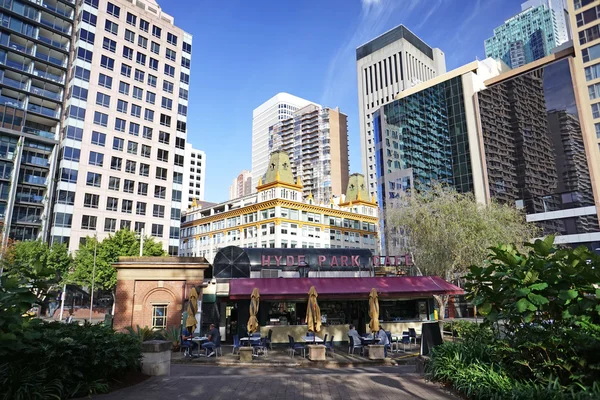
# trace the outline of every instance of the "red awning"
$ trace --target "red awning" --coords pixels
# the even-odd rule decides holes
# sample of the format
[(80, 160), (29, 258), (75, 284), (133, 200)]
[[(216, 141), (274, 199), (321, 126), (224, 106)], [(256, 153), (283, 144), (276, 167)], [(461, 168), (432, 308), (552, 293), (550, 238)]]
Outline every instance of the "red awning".
[(229, 295), (230, 299), (249, 299), (253, 289), (258, 288), (261, 299), (285, 299), (306, 297), (311, 286), (315, 286), (320, 297), (350, 298), (367, 298), (371, 289), (375, 288), (381, 297), (399, 298), (404, 297), (428, 297), (434, 295), (453, 295), (465, 293), (462, 289), (436, 276), (412, 276), (408, 277), (379, 277), (357, 278), (253, 278), (231, 279), (230, 284)]

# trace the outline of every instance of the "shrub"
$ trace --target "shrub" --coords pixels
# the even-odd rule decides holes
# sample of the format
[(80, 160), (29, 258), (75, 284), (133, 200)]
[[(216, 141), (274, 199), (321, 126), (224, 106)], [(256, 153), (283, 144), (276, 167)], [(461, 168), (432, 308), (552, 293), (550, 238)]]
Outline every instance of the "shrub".
[(127, 332), (127, 334), (137, 339), (140, 343), (146, 341), (156, 339), (163, 339), (162, 331), (156, 331), (146, 326), (142, 328), (137, 324), (136, 329), (130, 326), (125, 328)]

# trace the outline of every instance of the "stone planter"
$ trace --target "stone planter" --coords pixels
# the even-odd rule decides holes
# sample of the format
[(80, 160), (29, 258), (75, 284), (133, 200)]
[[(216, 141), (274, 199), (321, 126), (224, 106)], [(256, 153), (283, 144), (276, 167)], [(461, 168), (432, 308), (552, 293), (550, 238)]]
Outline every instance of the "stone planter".
[(308, 345), (308, 356), (309, 360), (314, 361), (326, 361), (326, 347), (323, 345)]
[(251, 347), (240, 347), (239, 351), (240, 357), (240, 362), (245, 363), (247, 363), (252, 362), (253, 348)]
[(384, 360), (385, 358), (384, 349), (384, 345), (369, 345), (368, 348), (368, 358), (372, 360)]
[(166, 376), (170, 375), (171, 356), (173, 344), (171, 341), (155, 340), (142, 342), (142, 373), (152, 376)]

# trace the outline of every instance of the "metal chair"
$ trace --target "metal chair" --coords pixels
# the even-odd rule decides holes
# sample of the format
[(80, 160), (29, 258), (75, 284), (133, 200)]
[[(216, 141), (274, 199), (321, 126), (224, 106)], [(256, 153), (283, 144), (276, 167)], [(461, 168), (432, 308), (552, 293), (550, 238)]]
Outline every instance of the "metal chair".
[(401, 343), (403, 344), (403, 351), (406, 352), (406, 344), (408, 344), (410, 346), (411, 343), (409, 333), (405, 331), (406, 332), (403, 332), (402, 338), (400, 342)]
[(192, 357), (191, 350), (193, 347), (193, 343), (189, 341), (183, 339), (183, 335), (180, 340), (181, 340), (180, 349), (180, 353), (182, 349), (185, 349), (184, 353), (184, 357)]
[(233, 340), (233, 345), (232, 354), (236, 354), (236, 349), (239, 354), (240, 346), (241, 346), (240, 341), (239, 335), (234, 335)]
[(362, 355), (364, 350), (364, 346), (361, 344), (357, 344), (354, 342), (354, 338), (352, 336), (348, 335), (349, 339), (349, 347), (348, 354), (354, 354), (354, 350), (358, 348), (361, 352), (360, 354)]
[(266, 345), (270, 348), (268, 349), (272, 350), (272, 334), (273, 332), (270, 328), (268, 331), (268, 336), (266, 338)]
[(295, 343), (294, 338), (290, 335), (288, 335), (289, 345), (288, 352), (292, 353), (291, 354), (292, 359), (293, 358), (296, 351), (297, 350), (302, 350), (302, 356), (305, 357), (305, 347), (304, 345)]
[(253, 346), (253, 354), (254, 354), (258, 356), (261, 351), (263, 353), (262, 354), (266, 356), (268, 347), (267, 344), (267, 338), (265, 337), (266, 338), (261, 338), (261, 340), (257, 343), (253, 343), (252, 348)]
[(418, 340), (420, 340), (420, 335), (417, 335), (416, 330), (413, 328), (409, 328), (408, 332), (409, 334), (409, 339), (412, 340), (414, 339), (415, 346), (416, 345)]
[(328, 341), (327, 343), (325, 338), (324, 342), (326, 349), (326, 354), (328, 349), (331, 352), (332, 356), (332, 358), (335, 353), (333, 344), (334, 336), (332, 335), (329, 342)]
[(214, 349), (215, 353), (215, 357), (221, 356), (223, 356), (222, 351), (221, 340), (220, 336), (217, 336), (216, 344), (215, 345)]

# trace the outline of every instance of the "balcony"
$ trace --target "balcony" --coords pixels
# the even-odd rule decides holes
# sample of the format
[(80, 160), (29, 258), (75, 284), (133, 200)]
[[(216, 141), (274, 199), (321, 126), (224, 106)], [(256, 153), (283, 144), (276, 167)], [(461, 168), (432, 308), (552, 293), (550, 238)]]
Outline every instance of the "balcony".
[(0, 95), (0, 105), (8, 106), (20, 109), (24, 109), (24, 103), (20, 100), (5, 96)]
[(26, 174), (22, 176), (22, 178), (19, 183), (28, 184), (38, 185), (42, 186), (46, 186), (47, 182), (47, 178), (45, 177), (27, 174)]
[(52, 21), (46, 18), (42, 17), (41, 19), (40, 17), (40, 23), (45, 26), (53, 29), (63, 33), (67, 35), (71, 35), (72, 28), (70, 24), (65, 24), (62, 20), (58, 21)]
[(58, 119), (60, 115), (59, 111), (55, 110), (45, 107), (33, 104), (29, 104), (27, 108), (27, 110), (32, 112), (46, 116), (53, 118)]
[(48, 54), (43, 53), (40, 51), (36, 51), (35, 55), (36, 57), (49, 62), (53, 64), (57, 65), (61, 67), (65, 67), (66, 65), (66, 60), (64, 60), (51, 56)]
[(55, 13), (66, 17), (72, 20), (74, 12), (72, 8), (64, 6), (61, 3), (55, 2), (54, 3), (46, 0), (40, 1), (38, 0), (37, 3), (42, 5), (45, 8)]
[(29, 73), (31, 70), (31, 63), (26, 63), (9, 59), (3, 60), (0, 59), (0, 64), (6, 65), (8, 67)]
[(21, 82), (14, 79), (9, 78), (5, 76), (1, 78), (0, 82), (4, 85), (23, 90), (27, 90), (27, 83), (25, 82)]
[(51, 132), (26, 126), (25, 125), (22, 129), (23, 132), (50, 139), (54, 139), (55, 138), (55, 134)]
[(48, 98), (55, 100), (59, 102), (62, 101), (62, 97), (61, 93), (52, 92), (52, 91), (39, 88), (35, 87), (32, 86), (30, 90), (31, 93)]
[(39, 40), (51, 46), (67, 51), (69, 50), (69, 42), (65, 43), (64, 44), (59, 41), (51, 39), (51, 38), (41, 34), (38, 35), (38, 40)]
[(33, 72), (34, 75), (37, 76), (62, 84), (64, 84), (64, 77), (45, 71), (34, 69)]

